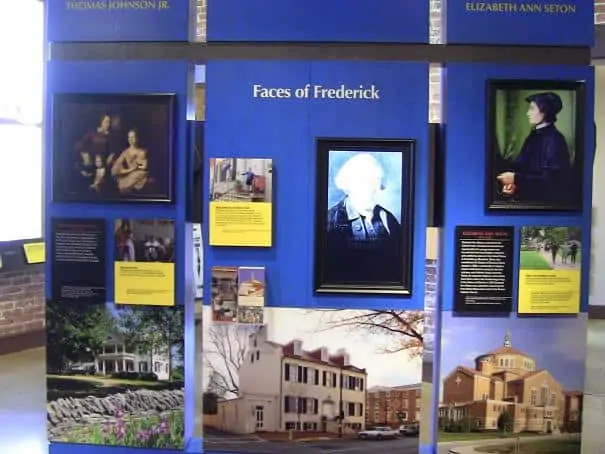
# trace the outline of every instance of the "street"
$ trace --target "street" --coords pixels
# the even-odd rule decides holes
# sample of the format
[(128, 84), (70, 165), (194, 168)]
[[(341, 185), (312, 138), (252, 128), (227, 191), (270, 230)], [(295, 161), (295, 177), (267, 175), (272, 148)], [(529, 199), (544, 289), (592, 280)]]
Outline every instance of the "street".
[(419, 438), (402, 438), (394, 440), (370, 441), (364, 441), (356, 439), (328, 440), (321, 440), (309, 442), (272, 442), (263, 440), (253, 435), (218, 434), (206, 433), (204, 440), (204, 451), (215, 452), (227, 452), (234, 453), (238, 452), (260, 454), (280, 454), (285, 453), (289, 454), (338, 453), (363, 454), (372, 454), (377, 452), (404, 454), (418, 454)]

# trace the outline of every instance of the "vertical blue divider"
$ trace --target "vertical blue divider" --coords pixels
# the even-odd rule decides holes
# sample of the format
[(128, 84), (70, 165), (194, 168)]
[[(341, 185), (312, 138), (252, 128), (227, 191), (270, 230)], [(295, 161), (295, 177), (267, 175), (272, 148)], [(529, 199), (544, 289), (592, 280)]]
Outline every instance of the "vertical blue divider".
[[(175, 303), (186, 307), (186, 358), (191, 358), (193, 350), (193, 322), (192, 259), (190, 254), (192, 238), (191, 225), (186, 222), (187, 158), (190, 142), (187, 137), (186, 119), (192, 103), (191, 87), (193, 67), (186, 61), (63, 61), (47, 63), (46, 108), (45, 119), (52, 120), (52, 100), (54, 95), (60, 93), (131, 94), (172, 93), (176, 95), (173, 131), (174, 204), (169, 205), (137, 204), (89, 204), (53, 203), (51, 195), (52, 181), (50, 177), (52, 161), (52, 121), (45, 122), (45, 174), (46, 238), (52, 239), (49, 220), (54, 217), (78, 218), (101, 218), (107, 220), (107, 277), (108, 299), (112, 300), (114, 284), (113, 273), (113, 220), (118, 218), (153, 219), (172, 219), (175, 223)], [(115, 448), (57, 443), (51, 443), (50, 454), (68, 454), (117, 452), (124, 453), (134, 452), (141, 453), (140, 449)], [(186, 359), (186, 424), (185, 437), (192, 435), (194, 386), (193, 377), (193, 361)], [(50, 259), (47, 264), (46, 296), (50, 297), (52, 277)], [(47, 256), (50, 257), (51, 242), (47, 241)]]

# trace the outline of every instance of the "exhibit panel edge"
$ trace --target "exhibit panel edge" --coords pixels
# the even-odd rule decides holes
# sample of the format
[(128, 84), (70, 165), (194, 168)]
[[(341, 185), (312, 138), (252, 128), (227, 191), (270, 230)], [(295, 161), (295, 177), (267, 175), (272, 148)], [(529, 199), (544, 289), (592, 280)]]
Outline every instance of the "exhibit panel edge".
[[(255, 248), (240, 252), (241, 248), (205, 246), (205, 286), (210, 286), (211, 266), (267, 265), (268, 281), (268, 305), (286, 307), (371, 309), (394, 305), (411, 310), (423, 308), (424, 248), (428, 211), (427, 193), (429, 165), (429, 127), (426, 118), (411, 114), (409, 110), (428, 112), (428, 64), (389, 62), (294, 62), (212, 61), (207, 64), (207, 83), (214, 88), (207, 93), (208, 117), (206, 123), (205, 150), (229, 150), (231, 157), (272, 157), (275, 168), (274, 212), (275, 236), (273, 247), (269, 250)], [(317, 160), (316, 141), (317, 137), (415, 139), (416, 143), (414, 191), (413, 289), (411, 298), (383, 295), (366, 295), (362, 298), (356, 295), (313, 295), (313, 224), (315, 205), (315, 185)], [(363, 82), (372, 82), (386, 85), (383, 103), (348, 105), (340, 100), (325, 101), (314, 99), (252, 100), (252, 85), (256, 83), (268, 86), (291, 87), (295, 84), (358, 84)], [(287, 295), (278, 289), (283, 286), (274, 276), (277, 271), (271, 262), (276, 260), (276, 253), (283, 261), (288, 249), (295, 249), (301, 267), (298, 272), (281, 269), (279, 281), (292, 282)], [(296, 197), (309, 220), (308, 225), (296, 226), (288, 223), (294, 213), (287, 211), (294, 199), (284, 202), (284, 196), (299, 191)], [(286, 153), (299, 155), (299, 174), (284, 165)], [(247, 134), (240, 134), (241, 139), (229, 138), (224, 134), (236, 126)], [(265, 143), (262, 154), (246, 144), (257, 140)], [(298, 180), (303, 186), (286, 192), (284, 185)], [(393, 96), (395, 87), (405, 93), (406, 103)], [(406, 77), (415, 90), (405, 90), (401, 79)], [(277, 132), (269, 126), (279, 117), (281, 126)], [(217, 155), (208, 155), (204, 158), (225, 157), (225, 151), (216, 151)], [(209, 205), (206, 196), (203, 211), (208, 214)], [(203, 181), (209, 182), (210, 174), (205, 169)], [(394, 121), (397, 115), (405, 117), (405, 121)], [(241, 254), (247, 255), (247, 263), (242, 263)], [(374, 115), (375, 120), (368, 120), (368, 115)], [(289, 234), (283, 225), (289, 225)]]
[[(494, 10), (489, 11), (489, 2), (464, 2), (460, 0), (442, 0), (442, 30), (441, 35), (444, 43), (454, 45), (502, 45), (525, 46), (582, 47), (592, 47), (595, 41), (594, 22), (595, 5), (593, 0), (576, 0), (572, 2), (550, 2), (542, 0), (527, 4), (518, 1), (494, 3)], [(524, 33), (508, 33), (512, 27), (523, 29)], [(563, 28), (566, 33), (557, 33)], [(522, 6), (527, 9), (521, 11)]]
[[(114, 249), (113, 244), (114, 220), (123, 218), (140, 219), (169, 219), (174, 221), (175, 237), (175, 290), (173, 299), (177, 306), (185, 306), (185, 314), (193, 314), (192, 270), (190, 254), (185, 253), (191, 245), (191, 225), (186, 222), (187, 159), (186, 120), (188, 109), (192, 66), (188, 62), (176, 61), (169, 62), (161, 61), (128, 62), (118, 61), (98, 61), (54, 62), (47, 62), (47, 75), (44, 135), (45, 139), (45, 211), (46, 247), (47, 254), (45, 291), (47, 298), (51, 296), (52, 279), (50, 254), (52, 245), (50, 220), (54, 218), (68, 218), (103, 219), (107, 221), (105, 241), (108, 300), (112, 301), (114, 282)], [(52, 174), (53, 96), (60, 93), (125, 94), (143, 94), (166, 93), (174, 94), (176, 99), (172, 129), (174, 180), (172, 203), (159, 205), (144, 203), (138, 204), (108, 203), (104, 204), (68, 203), (55, 203), (52, 199)], [(76, 453), (139, 453), (141, 448), (119, 447), (51, 442), (49, 449), (51, 454)], [(194, 398), (191, 361), (185, 360), (185, 414), (189, 416), (185, 423), (185, 438), (193, 432), (191, 414)], [(185, 351), (187, 356), (191, 356), (194, 342), (190, 334), (194, 333), (192, 320), (186, 315)], [(149, 452), (174, 453), (183, 451), (157, 449)], [(152, 77), (140, 77), (147, 73)]]
[(45, 1), (47, 32), (47, 42), (67, 43), (118, 42), (189, 42), (194, 36), (195, 0), (168, 1), (156, 0), (152, 2), (137, 2), (139, 8), (110, 8), (110, 4), (120, 5), (127, 2), (79, 2)]
[[(446, 138), (445, 169), (444, 257), (443, 272), (444, 311), (452, 310), (455, 247), (454, 234), (457, 225), (496, 226), (515, 226), (515, 243), (513, 289), (513, 311), (516, 311), (519, 291), (519, 242), (520, 228), (524, 226), (547, 226), (578, 227), (582, 229), (582, 247), (589, 251), (591, 233), (592, 165), (594, 154), (594, 69), (587, 66), (557, 66), (537, 67), (521, 65), (467, 64), (448, 64), (443, 72), (446, 85), (444, 102), (449, 112), (456, 111), (457, 115), (448, 115)], [(582, 129), (584, 135), (582, 181), (583, 210), (579, 212), (546, 212), (540, 211), (486, 212), (484, 200), (486, 163), (486, 133), (487, 85), (489, 80), (547, 80), (544, 74), (554, 74), (550, 79), (556, 81), (583, 81), (585, 85), (584, 123)], [(581, 273), (580, 312), (586, 312), (588, 305), (590, 254), (582, 254)], [(469, 181), (477, 190), (469, 190), (467, 185), (457, 185), (455, 181)], [(462, 199), (467, 201), (463, 204), (455, 204)], [(475, 183), (478, 174), (481, 182)], [(459, 162), (466, 162), (465, 166), (460, 166)]]
[[(371, 0), (359, 0), (352, 2), (345, 0), (336, 0), (327, 5), (321, 0), (312, 0), (303, 4), (294, 0), (271, 0), (260, 3), (256, 3), (239, 0), (208, 1), (208, 42), (274, 42), (377, 43), (424, 44), (429, 42), (429, 20), (430, 2), (426, 0), (416, 0), (412, 2), (403, 2), (396, 0), (382, 0), (379, 5)], [(400, 22), (407, 22), (409, 26), (401, 27)]]

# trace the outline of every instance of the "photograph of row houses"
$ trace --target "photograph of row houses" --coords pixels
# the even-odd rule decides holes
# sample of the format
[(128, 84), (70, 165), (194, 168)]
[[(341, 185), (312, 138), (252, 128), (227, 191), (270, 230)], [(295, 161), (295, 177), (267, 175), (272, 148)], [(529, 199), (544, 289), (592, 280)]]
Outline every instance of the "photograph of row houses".
[(457, 444), (474, 447), (476, 452), (502, 453), (520, 443), (523, 454), (580, 454), (586, 347), (586, 316), (559, 318), (482, 318), (479, 324), (476, 318), (454, 317), (451, 312), (444, 312), (443, 324), (441, 364), (442, 382), (439, 411), (440, 441), (449, 449)]
[[(204, 436), (204, 450), (229, 452), (314, 453), (331, 446), (335, 449), (353, 449), (361, 454), (379, 449), (385, 452), (418, 452), (418, 437), (403, 437), (400, 428), (406, 424), (414, 425), (420, 416), (420, 384), (422, 364), (422, 335), (423, 311), (363, 310), (318, 310), (279, 308), (266, 308), (265, 325), (259, 326), (213, 324), (210, 306), (205, 308), (203, 316), (203, 363), (201, 372), (203, 388), (203, 415), (196, 429), (199, 436)], [(374, 437), (376, 428), (385, 429), (378, 434), (379, 445), (366, 440)]]

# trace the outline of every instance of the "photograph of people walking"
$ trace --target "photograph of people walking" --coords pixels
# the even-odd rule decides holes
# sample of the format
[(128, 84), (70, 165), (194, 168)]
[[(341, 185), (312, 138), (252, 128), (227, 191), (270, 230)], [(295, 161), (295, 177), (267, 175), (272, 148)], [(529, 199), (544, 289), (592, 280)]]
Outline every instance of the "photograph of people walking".
[(521, 230), (521, 244), (520, 269), (525, 270), (549, 270), (580, 269), (582, 252), (581, 247), (581, 229), (570, 227), (523, 227)]
[(53, 105), (53, 200), (60, 202), (116, 202), (131, 201), (170, 202), (172, 197), (172, 119), (173, 99), (172, 95), (109, 95), (63, 94), (55, 97)]

